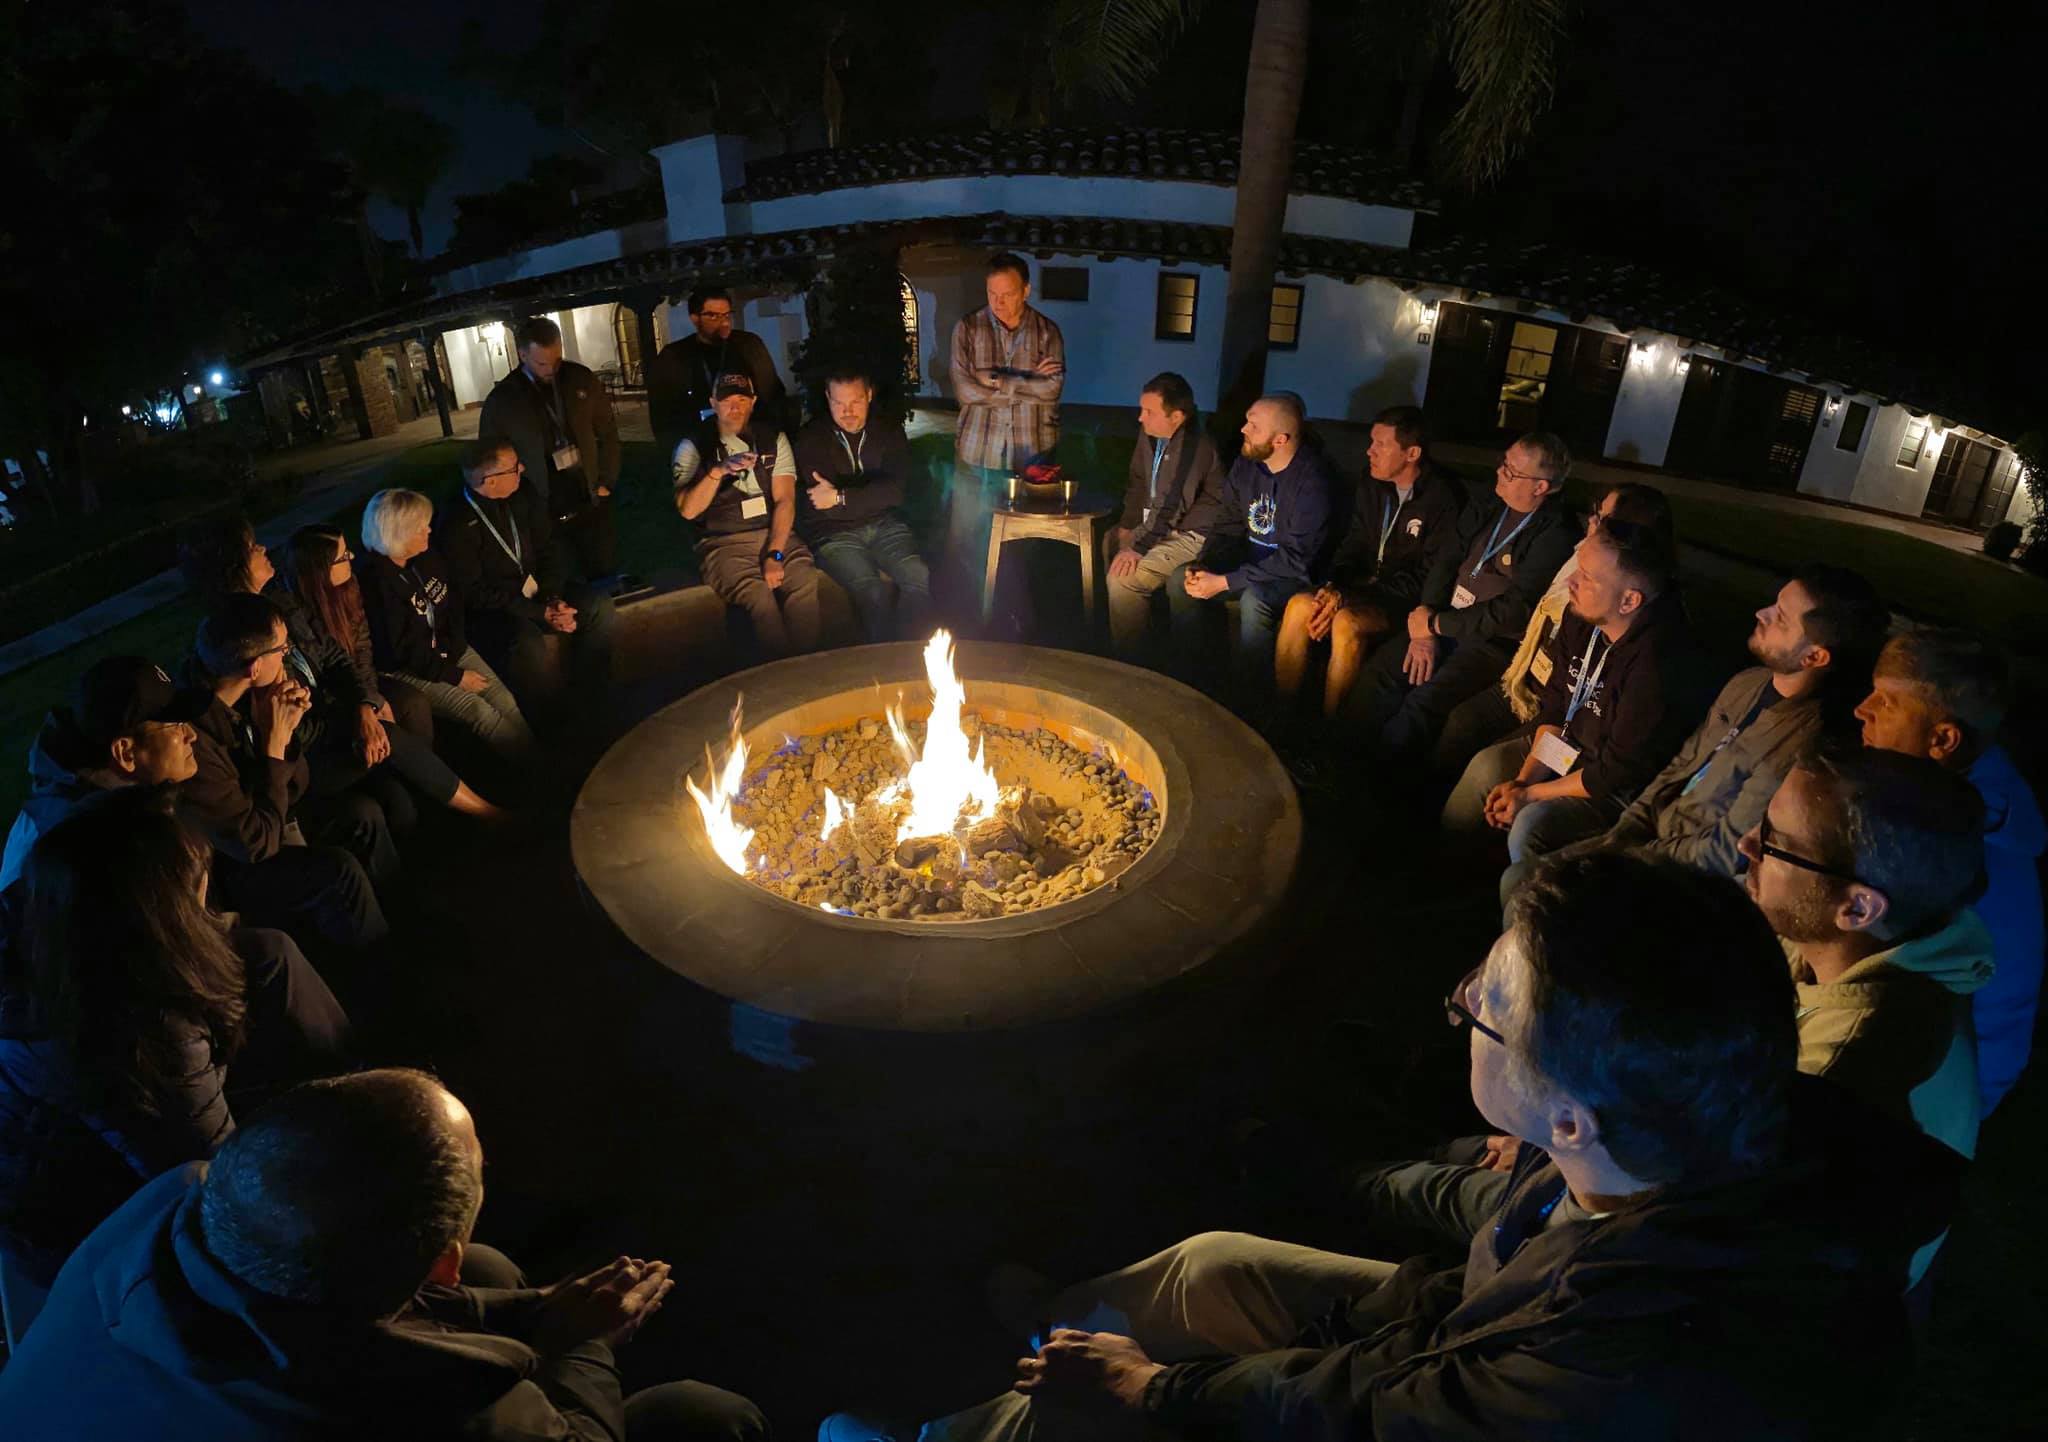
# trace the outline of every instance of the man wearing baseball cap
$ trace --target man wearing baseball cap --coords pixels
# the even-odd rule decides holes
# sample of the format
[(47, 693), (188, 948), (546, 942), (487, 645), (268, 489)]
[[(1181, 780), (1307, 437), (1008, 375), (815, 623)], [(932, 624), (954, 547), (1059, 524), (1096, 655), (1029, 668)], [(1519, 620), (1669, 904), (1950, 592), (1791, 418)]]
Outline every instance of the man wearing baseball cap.
[(187, 781), (196, 771), (193, 720), (204, 708), (204, 695), (179, 691), (161, 668), (147, 658), (124, 656), (102, 659), (82, 674), (70, 704), (50, 711), (28, 756), (32, 790), (9, 832), (0, 862), (0, 887), (14, 883), (35, 840), (94, 792), (132, 784), (169, 784)]
[(726, 605), (747, 611), (760, 649), (772, 658), (815, 651), (819, 637), (819, 573), (808, 548), (795, 535), (797, 469), (791, 444), (774, 420), (756, 416), (756, 387), (749, 376), (735, 372), (720, 376), (712, 390), (712, 415), (676, 447), (671, 464), (678, 513), (702, 528), (697, 550), (703, 580)]

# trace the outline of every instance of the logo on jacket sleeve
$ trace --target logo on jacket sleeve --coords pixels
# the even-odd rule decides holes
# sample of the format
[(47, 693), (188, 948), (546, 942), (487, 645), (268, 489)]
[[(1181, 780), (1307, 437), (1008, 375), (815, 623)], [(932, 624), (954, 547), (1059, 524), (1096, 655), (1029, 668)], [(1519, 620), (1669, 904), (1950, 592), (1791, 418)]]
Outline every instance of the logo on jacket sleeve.
[(1250, 534), (1256, 537), (1268, 537), (1274, 532), (1277, 506), (1275, 498), (1270, 495), (1255, 497), (1247, 506), (1247, 524)]

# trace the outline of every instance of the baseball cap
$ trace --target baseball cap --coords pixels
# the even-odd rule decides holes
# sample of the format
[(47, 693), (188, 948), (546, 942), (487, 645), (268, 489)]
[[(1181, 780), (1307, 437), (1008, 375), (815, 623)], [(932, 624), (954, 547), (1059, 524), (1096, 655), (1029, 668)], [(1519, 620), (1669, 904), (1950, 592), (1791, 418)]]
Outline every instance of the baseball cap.
[(127, 656), (102, 659), (86, 670), (78, 682), (72, 704), (72, 716), (82, 737), (99, 744), (109, 744), (117, 737), (133, 734), (144, 722), (178, 722), (195, 720), (204, 711), (207, 699), (203, 693), (180, 691), (162, 668), (146, 658)]
[(726, 373), (719, 376), (714, 386), (712, 394), (713, 401), (736, 395), (755, 396), (756, 390), (751, 377), (743, 373)]

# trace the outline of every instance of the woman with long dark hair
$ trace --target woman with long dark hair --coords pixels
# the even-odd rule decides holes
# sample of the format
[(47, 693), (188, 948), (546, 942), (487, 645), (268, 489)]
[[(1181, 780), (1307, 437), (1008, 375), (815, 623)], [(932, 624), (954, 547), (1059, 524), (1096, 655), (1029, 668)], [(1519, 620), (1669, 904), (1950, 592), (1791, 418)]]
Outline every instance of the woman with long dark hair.
[(171, 795), (158, 787), (133, 786), (96, 794), (37, 840), (24, 870), (4, 987), (0, 985), (0, 1231), (33, 1272), (47, 1270), (144, 1181), (177, 1164), (206, 1157), (233, 1128), (228, 1070), (234, 1066), (234, 1094), (333, 1068), (347, 1044), (348, 1020), (332, 993), (287, 934), (237, 925), (207, 906), (209, 849), (175, 817)]
[[(507, 815), (468, 786), (416, 731), (392, 724), (393, 710), (379, 690), (365, 631), (355, 634), (348, 614), (350, 597), (358, 616), (362, 609), (343, 535), (331, 527), (324, 575), (311, 584), (295, 562), (292, 577), (282, 577), (245, 518), (233, 515), (190, 530), (180, 544), (180, 563), (188, 583), (203, 601), (235, 593), (262, 594), (282, 613), (288, 641), (287, 672), (313, 694), (313, 707), (295, 733), (309, 767), (309, 804), (317, 812), (347, 791), (367, 796), (379, 805), (393, 834), (408, 831), (417, 815), (407, 788), (460, 813), (496, 820)], [(319, 541), (310, 538), (303, 548), (310, 557), (320, 554)], [(323, 624), (323, 604), (336, 624)]]

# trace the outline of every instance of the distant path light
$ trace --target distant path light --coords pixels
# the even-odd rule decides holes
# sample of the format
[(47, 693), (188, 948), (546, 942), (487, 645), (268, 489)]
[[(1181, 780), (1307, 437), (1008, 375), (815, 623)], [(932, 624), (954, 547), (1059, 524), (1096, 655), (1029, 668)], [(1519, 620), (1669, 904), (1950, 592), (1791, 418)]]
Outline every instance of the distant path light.
[(220, 371), (215, 371), (210, 373), (209, 378), (210, 383), (217, 386), (224, 384), (225, 378), (224, 373)]

